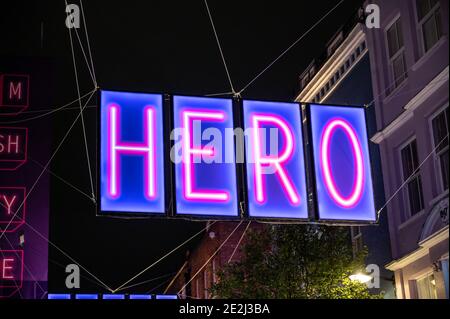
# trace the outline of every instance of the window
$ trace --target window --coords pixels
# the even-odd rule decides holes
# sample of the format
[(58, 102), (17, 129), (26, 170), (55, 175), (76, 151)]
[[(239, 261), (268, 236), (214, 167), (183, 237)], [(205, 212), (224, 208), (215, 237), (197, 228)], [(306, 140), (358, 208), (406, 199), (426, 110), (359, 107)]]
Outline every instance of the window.
[(448, 124), (448, 120), (450, 120), (449, 111), (448, 107), (438, 114), (432, 121), (433, 138), (434, 142), (434, 147), (436, 147), (436, 158), (439, 163), (439, 168), (442, 182), (443, 190), (447, 190), (449, 186), (449, 136), (448, 138), (449, 131)]
[(301, 88), (304, 89), (307, 85), (309, 82), (309, 76), (307, 73), (301, 80)]
[(436, 44), (443, 34), (442, 31), (442, 27), (440, 9), (440, 5), (438, 0), (416, 0), (417, 12), (418, 18), (418, 22), (423, 43), (424, 54), (425, 53)]
[(416, 140), (414, 140), (411, 142), (401, 150), (401, 157), (403, 173), (403, 181), (407, 181), (406, 189), (409, 203), (410, 214), (413, 215), (419, 212), (424, 208), (423, 201), (422, 183), (421, 182), (420, 170), (418, 168), (418, 162), (417, 147)]
[(419, 299), (437, 299), (436, 284), (436, 283), (433, 272), (416, 281), (417, 291), (417, 295)]
[(345, 73), (345, 67), (343, 64), (340, 69), (340, 73), (341, 75)]
[(405, 60), (403, 39), (401, 26), (401, 22), (400, 17), (387, 31), (387, 37), (389, 58), (393, 76), (393, 81), (395, 88), (399, 86), (407, 77), (406, 70), (406, 64)]

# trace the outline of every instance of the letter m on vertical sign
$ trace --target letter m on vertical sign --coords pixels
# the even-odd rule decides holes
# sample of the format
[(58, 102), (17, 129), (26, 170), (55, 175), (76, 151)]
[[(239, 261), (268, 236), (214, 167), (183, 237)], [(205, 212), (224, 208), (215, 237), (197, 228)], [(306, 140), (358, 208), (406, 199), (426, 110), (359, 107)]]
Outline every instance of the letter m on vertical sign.
[(163, 118), (162, 95), (152, 94), (101, 91), (100, 120), (100, 171), (100, 212), (107, 212), (165, 214), (164, 158), (163, 135)]
[(26, 109), (29, 105), (29, 75), (4, 74), (0, 74), (0, 115), (15, 115), (21, 112)]

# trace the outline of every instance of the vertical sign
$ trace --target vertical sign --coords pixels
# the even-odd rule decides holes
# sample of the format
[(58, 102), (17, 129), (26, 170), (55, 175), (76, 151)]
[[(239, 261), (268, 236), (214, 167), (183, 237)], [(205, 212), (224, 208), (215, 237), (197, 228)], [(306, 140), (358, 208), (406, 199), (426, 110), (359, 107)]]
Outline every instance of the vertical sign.
[(29, 75), (4, 74), (0, 74), (0, 115), (15, 115), (19, 113), (28, 107), (29, 103)]
[(176, 214), (181, 215), (206, 216), (221, 216), (238, 217), (238, 209), (235, 154), (233, 110), (233, 104), (231, 99), (206, 98), (196, 97), (173, 96), (173, 105), (175, 142), (173, 151), (175, 166), (175, 182)]
[(318, 216), (320, 220), (363, 221), (371, 222), (376, 220), (376, 214), (374, 202), (369, 150), (365, 116), (365, 111), (363, 107), (334, 106), (319, 105), (311, 104), (309, 110), (311, 125), (311, 134), (313, 150)]
[(308, 212), (304, 156), (303, 149), (303, 138), (301, 126), (300, 107), (298, 103), (289, 103), (250, 101), (243, 100), (244, 125), (246, 138), (246, 160), (248, 199), (248, 210), (251, 217), (301, 219), (308, 218)]
[(164, 157), (163, 136), (163, 120), (162, 95), (154, 94), (133, 93), (102, 91), (101, 97), (100, 154), (100, 212), (147, 213), (164, 214), (165, 210)]

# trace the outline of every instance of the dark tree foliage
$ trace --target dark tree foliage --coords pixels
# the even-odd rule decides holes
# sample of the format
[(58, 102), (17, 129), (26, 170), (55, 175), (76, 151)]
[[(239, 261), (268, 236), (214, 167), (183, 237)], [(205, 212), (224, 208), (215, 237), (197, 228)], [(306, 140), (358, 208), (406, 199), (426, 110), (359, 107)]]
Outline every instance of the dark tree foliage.
[(261, 231), (248, 233), (247, 241), (243, 248), (243, 260), (228, 265), (219, 272), (219, 281), (212, 289), (212, 294), (217, 298), (320, 298), (333, 299), (338, 298), (347, 299), (380, 298), (380, 295), (370, 295), (366, 285), (349, 279), (350, 275), (364, 268), (364, 259), (367, 254), (366, 250), (354, 259), (348, 228), (305, 225), (279, 225), (268, 227)]

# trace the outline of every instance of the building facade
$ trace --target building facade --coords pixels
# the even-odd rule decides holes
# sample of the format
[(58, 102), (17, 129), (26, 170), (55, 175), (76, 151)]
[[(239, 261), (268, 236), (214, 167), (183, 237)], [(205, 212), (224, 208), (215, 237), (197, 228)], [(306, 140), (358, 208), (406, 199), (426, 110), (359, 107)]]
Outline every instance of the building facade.
[[(359, 14), (354, 14), (327, 43), (323, 55), (315, 59), (299, 77), (299, 92), (296, 98), (297, 102), (365, 106), (369, 135), (376, 133), (376, 123), (373, 102), (373, 92), (371, 76), (371, 66), (362, 19)], [(391, 259), (387, 219), (385, 215), (381, 215), (377, 226), (357, 227), (351, 227), (350, 231), (355, 255), (366, 246), (368, 250), (368, 255), (365, 261), (367, 265), (376, 264), (380, 270), (380, 285), (371, 289), (373, 293), (384, 293), (385, 298), (395, 298), (392, 272), (382, 267)], [(375, 203), (378, 210), (384, 204), (383, 180), (380, 174), (373, 174), (373, 179), (375, 194)], [(371, 142), (369, 146), (371, 155), (373, 172), (381, 171), (381, 164), (378, 146)]]
[(449, 151), (448, 136), (449, 102), (448, 64), (449, 58), (448, 35), (448, 1), (428, 0), (378, 0), (369, 2), (378, 5), (381, 11), (380, 28), (364, 29), (370, 58), (377, 125), (377, 132), (371, 139), (380, 146), (385, 195), (387, 203), (380, 214), (388, 216), (392, 255), (392, 261), (385, 266), (395, 273), (396, 293), (398, 298), (448, 298), (448, 177)]
[(218, 281), (217, 274), (219, 270), (229, 263), (239, 261), (242, 257), (242, 252), (239, 248), (246, 244), (246, 235), (247, 231), (257, 231), (268, 225), (254, 222), (249, 225), (249, 223), (229, 222), (215, 222), (208, 227), (196, 248), (186, 253), (186, 260), (167, 287), (165, 292), (172, 294), (177, 294), (183, 299), (209, 299), (212, 297), (211, 292), (211, 287)]

